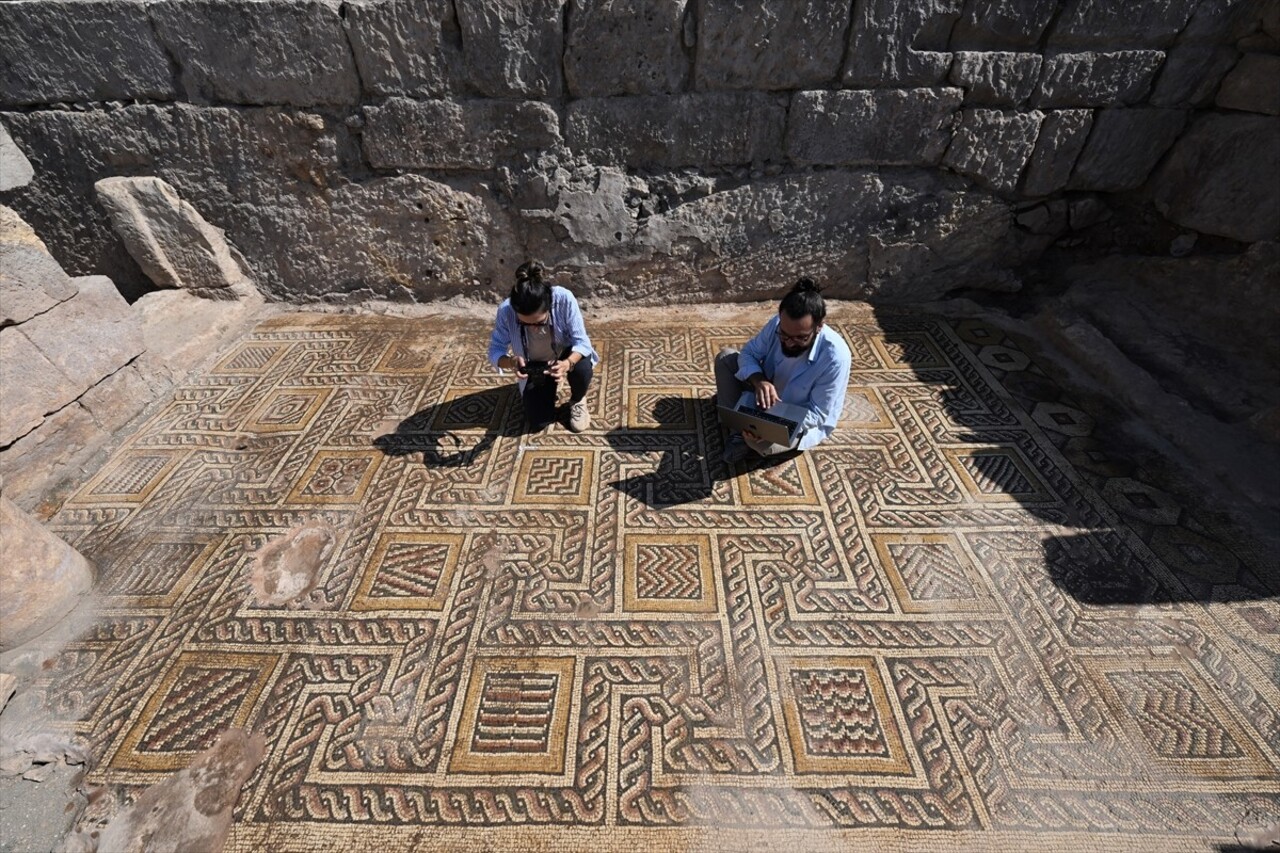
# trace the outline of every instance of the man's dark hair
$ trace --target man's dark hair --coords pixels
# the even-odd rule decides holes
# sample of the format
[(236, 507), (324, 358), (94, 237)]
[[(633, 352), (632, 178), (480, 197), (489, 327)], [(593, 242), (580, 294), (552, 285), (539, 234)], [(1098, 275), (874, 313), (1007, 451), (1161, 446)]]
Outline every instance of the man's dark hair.
[(518, 315), (534, 315), (551, 308), (551, 286), (544, 282), (542, 277), (544, 271), (542, 265), (535, 261), (530, 261), (521, 265), (516, 271), (516, 282), (509, 295), (510, 304)]
[(823, 323), (826, 315), (825, 302), (821, 294), (821, 290), (813, 280), (807, 277), (801, 277), (783, 298), (780, 304), (779, 310), (786, 313), (792, 319), (799, 320), (810, 315), (816, 325)]

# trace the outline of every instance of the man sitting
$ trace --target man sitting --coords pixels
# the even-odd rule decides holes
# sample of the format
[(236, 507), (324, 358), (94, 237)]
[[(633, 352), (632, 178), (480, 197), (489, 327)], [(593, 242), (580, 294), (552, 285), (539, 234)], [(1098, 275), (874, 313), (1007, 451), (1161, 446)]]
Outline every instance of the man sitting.
[(764, 440), (752, 432), (731, 431), (724, 453), (724, 461), (732, 463), (746, 459), (752, 452), (764, 456), (813, 448), (832, 434), (842, 411), (851, 367), (851, 351), (841, 335), (825, 326), (826, 306), (818, 286), (809, 278), (801, 278), (781, 300), (778, 313), (739, 351), (728, 347), (716, 356), (715, 367), (718, 406), (731, 408), (752, 400), (759, 409), (768, 409), (780, 401), (802, 407), (808, 411), (788, 446)]

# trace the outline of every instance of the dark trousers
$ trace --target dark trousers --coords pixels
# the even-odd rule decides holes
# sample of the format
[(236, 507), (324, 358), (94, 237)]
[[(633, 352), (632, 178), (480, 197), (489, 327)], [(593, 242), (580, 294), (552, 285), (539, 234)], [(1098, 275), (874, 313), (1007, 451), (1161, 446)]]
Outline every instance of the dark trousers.
[[(536, 385), (533, 381), (526, 382), (522, 398), (527, 420), (534, 428), (540, 428), (556, 420), (557, 383), (553, 380), (545, 379)], [(568, 374), (570, 393), (570, 403), (576, 403), (585, 397), (593, 375), (593, 369), (589, 359), (581, 358)]]

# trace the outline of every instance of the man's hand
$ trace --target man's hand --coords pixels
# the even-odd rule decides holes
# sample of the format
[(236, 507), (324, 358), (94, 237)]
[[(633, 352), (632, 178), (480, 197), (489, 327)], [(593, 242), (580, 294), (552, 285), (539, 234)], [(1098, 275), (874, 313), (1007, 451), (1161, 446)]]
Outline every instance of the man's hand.
[(571, 363), (568, 358), (557, 360), (550, 362), (546, 371), (548, 376), (557, 381), (565, 378), (569, 373), (572, 367)]
[(775, 386), (768, 380), (761, 377), (754, 382), (754, 386), (756, 405), (762, 409), (767, 409), (779, 402), (780, 398)]

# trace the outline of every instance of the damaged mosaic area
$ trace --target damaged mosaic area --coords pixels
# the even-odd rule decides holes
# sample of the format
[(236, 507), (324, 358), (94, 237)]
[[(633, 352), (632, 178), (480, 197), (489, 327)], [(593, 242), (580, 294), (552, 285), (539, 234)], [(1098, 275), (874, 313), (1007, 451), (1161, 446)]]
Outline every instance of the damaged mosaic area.
[(242, 787), (226, 849), (493, 848), (796, 846), (841, 849), (856, 841), (929, 851), (947, 845), (985, 849), (1221, 849), (1274, 836), (1280, 823), (1280, 609), (1273, 567), (1142, 479), (1142, 472), (1094, 438), (1095, 425), (1015, 343), (991, 325), (908, 314), (874, 317), (843, 309), (831, 318), (853, 348), (854, 367), (841, 429), (818, 449), (771, 464), (724, 465), (709, 368), (720, 347), (741, 344), (757, 327), (681, 318), (679, 324), (590, 323), (602, 359), (589, 395), (592, 429), (523, 435), (517, 395), (482, 359), (487, 329), (480, 321), (292, 314), (266, 321), (152, 416), (52, 520), (51, 528), (98, 565), (101, 621), (51, 663), (44, 686), (50, 707), (83, 741), (92, 757), (91, 781), (134, 799), (239, 727), (263, 736), (266, 750)]

